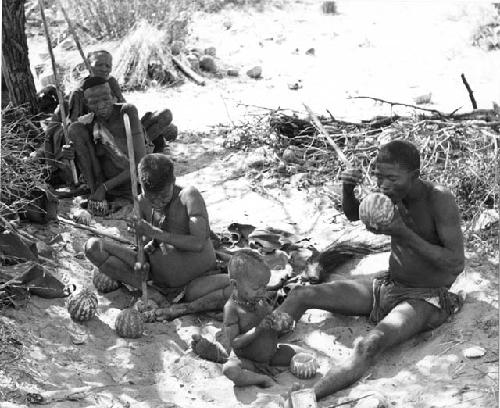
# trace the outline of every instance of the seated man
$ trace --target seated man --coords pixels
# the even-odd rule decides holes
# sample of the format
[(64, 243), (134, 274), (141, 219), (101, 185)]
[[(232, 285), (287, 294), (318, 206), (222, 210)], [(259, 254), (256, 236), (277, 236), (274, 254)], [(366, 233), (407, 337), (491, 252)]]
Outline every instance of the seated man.
[[(394, 218), (387, 227), (373, 230), (373, 233), (391, 235), (391, 251), (387, 276), (373, 280), (345, 280), (311, 286), (297, 287), (277, 310), (289, 313), (297, 321), (307, 309), (314, 308), (347, 315), (369, 315), (376, 326), (355, 345), (354, 352), (345, 362), (335, 366), (313, 387), (318, 399), (322, 398), (354, 383), (365, 373), (380, 352), (406, 340), (420, 332), (438, 327), (460, 309), (461, 299), (448, 290), (464, 267), (464, 251), (459, 212), (453, 195), (448, 189), (420, 178), (420, 161), (418, 149), (407, 141), (395, 140), (381, 147), (376, 160), (375, 174), (379, 189), (397, 205)], [(343, 187), (343, 207), (348, 220), (358, 220), (359, 201), (355, 198), (354, 187), (361, 179), (361, 171), (349, 170), (342, 173)]]
[[(210, 237), (209, 219), (204, 200), (195, 187), (181, 187), (176, 184), (173, 169), (173, 164), (167, 156), (158, 153), (146, 155), (139, 164), (138, 170), (142, 193), (139, 197), (141, 219), (136, 222), (135, 229), (138, 236), (147, 238), (145, 249), (150, 267), (149, 278), (157, 286), (167, 288), (181, 288), (186, 286), (184, 298), (193, 308), (180, 313), (177, 309), (170, 318), (176, 317), (183, 314), (206, 310), (221, 309), (230, 294), (228, 274), (206, 274), (215, 268), (216, 262), (215, 254)], [(110, 278), (141, 288), (141, 275), (133, 270), (137, 254), (132, 250), (102, 239), (92, 238), (86, 243), (85, 251), (88, 259)], [(151, 298), (161, 303), (162, 297), (150, 287)], [(166, 312), (160, 310), (159, 315)]]
[(123, 119), (124, 112), (129, 115), (134, 148), (135, 161), (139, 162), (145, 154), (145, 145), (144, 138), (136, 107), (130, 104), (119, 104), (114, 102), (108, 82), (103, 77), (89, 77), (84, 81), (83, 88), (85, 99), (91, 113), (83, 117), (69, 126), (68, 134), (74, 148), (77, 164), (85, 179), (91, 192), (89, 199), (95, 202), (102, 202), (106, 199), (110, 199), (120, 197), (131, 198), (130, 169), (128, 159), (127, 139)]

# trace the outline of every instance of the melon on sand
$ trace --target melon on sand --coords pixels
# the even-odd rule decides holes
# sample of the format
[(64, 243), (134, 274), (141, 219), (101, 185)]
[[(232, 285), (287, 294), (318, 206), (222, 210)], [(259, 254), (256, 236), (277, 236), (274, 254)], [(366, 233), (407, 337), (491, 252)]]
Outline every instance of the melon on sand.
[(72, 319), (76, 321), (87, 321), (91, 319), (96, 315), (98, 303), (97, 295), (90, 289), (87, 288), (75, 293), (69, 298), (67, 307), (69, 312)]
[(115, 323), (115, 328), (116, 332), (120, 337), (125, 338), (138, 338), (142, 336), (144, 328), (144, 324), (143, 319), (139, 311), (132, 308), (122, 310), (117, 317)]

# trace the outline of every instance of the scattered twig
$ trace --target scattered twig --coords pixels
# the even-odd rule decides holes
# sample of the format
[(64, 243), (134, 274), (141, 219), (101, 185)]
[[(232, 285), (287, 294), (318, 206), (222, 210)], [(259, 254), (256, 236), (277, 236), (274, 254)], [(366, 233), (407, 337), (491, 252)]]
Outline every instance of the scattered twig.
[(339, 407), (345, 405), (349, 405), (357, 402), (361, 400), (371, 396), (375, 394), (369, 394), (364, 396), (352, 399), (347, 400), (343, 402), (331, 405), (330, 405), (326, 408), (334, 408)]
[(382, 99), (374, 97), (366, 96), (353, 96), (355, 97), (350, 97), (347, 99), (370, 99), (381, 103), (385, 103), (391, 105), (391, 107), (394, 106), (400, 106), (409, 107), (418, 110), (424, 111), (431, 112), (439, 116), (440, 117), (447, 117), (451, 115), (449, 114), (445, 114), (435, 109), (423, 108), (416, 105), (409, 104), (397, 102), (389, 101)]
[(470, 99), (474, 110), (477, 109), (477, 103), (474, 97), (473, 92), (469, 84), (466, 79), (465, 75), (462, 72), (461, 77), (462, 81), (467, 90)]

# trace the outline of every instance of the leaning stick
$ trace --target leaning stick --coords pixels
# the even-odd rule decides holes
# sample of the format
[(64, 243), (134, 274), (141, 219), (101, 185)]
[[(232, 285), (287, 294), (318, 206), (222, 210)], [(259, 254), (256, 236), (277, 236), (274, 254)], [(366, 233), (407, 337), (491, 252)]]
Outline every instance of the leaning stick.
[(188, 66), (184, 63), (178, 58), (174, 56), (171, 56), (172, 60), (185, 75), (192, 80), (197, 84), (203, 86), (205, 85), (205, 79), (199, 75)]
[[(130, 169), (130, 176), (132, 192), (134, 203), (134, 211), (137, 221), (141, 218), (138, 198), (137, 179), (136, 167), (133, 141), (130, 122), (130, 119), (127, 113), (123, 113), (123, 118), (126, 135)], [(147, 282), (147, 274), (144, 269), (145, 261), (145, 255), (144, 248), (141, 237), (136, 232), (136, 242), (138, 250), (137, 262), (140, 266), (141, 274), (142, 272), (141, 282), (142, 296), (144, 304), (147, 308), (148, 303)]]
[(57, 1), (58, 4), (62, 12), (67, 23), (69, 29), (72, 35), (79, 52), (84, 62), (86, 67), (89, 72), (89, 75), (92, 75), (91, 65), (90, 64), (82, 49), (78, 36), (67, 14), (65, 9), (60, 1)]
[[(70, 143), (67, 126), (66, 119), (66, 114), (64, 106), (64, 100), (59, 81), (57, 73), (57, 69), (55, 59), (52, 48), (52, 44), (45, 15), (44, 8), (43, 0), (38, 0), (39, 5), (42, 19), (49, 52), (50, 55), (55, 84), (59, 102), (59, 107), (61, 115), (63, 131), (64, 136), (66, 145)], [(78, 185), (78, 177), (75, 165), (73, 160), (69, 161), (72, 173), (74, 185)]]
[(65, 224), (67, 224), (80, 229), (88, 231), (96, 235), (111, 239), (121, 243), (126, 244), (133, 246), (133, 242), (130, 241), (124, 238), (119, 237), (99, 230), (93, 227), (92, 227), (78, 223), (60, 216), (58, 215), (57, 220)]
[(317, 129), (327, 140), (333, 148), (337, 154), (340, 160), (348, 167), (352, 167), (351, 163), (345, 155), (340, 148), (331, 137), (320, 121), (314, 113), (309, 106), (304, 103), (303, 104), (309, 115), (314, 125)]

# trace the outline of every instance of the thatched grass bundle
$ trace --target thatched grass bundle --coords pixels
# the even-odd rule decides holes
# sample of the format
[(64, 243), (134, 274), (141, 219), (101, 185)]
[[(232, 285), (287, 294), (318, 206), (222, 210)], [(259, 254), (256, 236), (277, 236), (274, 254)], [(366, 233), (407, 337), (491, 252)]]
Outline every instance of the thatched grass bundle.
[(114, 56), (115, 65), (114, 74), (121, 86), (127, 89), (140, 89), (149, 85), (152, 78), (150, 70), (159, 68), (165, 72), (175, 73), (170, 47), (172, 42), (180, 39), (186, 34), (187, 20), (172, 20), (171, 24), (169, 29), (160, 29), (143, 20), (137, 24), (123, 40), (119, 48)]
[(3, 206), (2, 211), (6, 211), (6, 206), (13, 213), (17, 213), (25, 209), (27, 205), (35, 201), (34, 191), (44, 189), (48, 173), (48, 166), (45, 160), (33, 158), (29, 156), (41, 145), (43, 138), (43, 131), (37, 124), (33, 117), (29, 115), (27, 109), (20, 107), (8, 107), (2, 111), (1, 138), (1, 162), (0, 195)]

